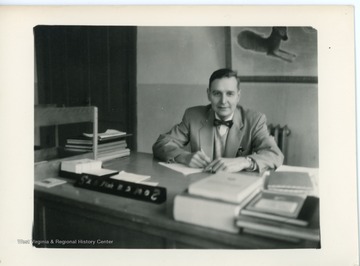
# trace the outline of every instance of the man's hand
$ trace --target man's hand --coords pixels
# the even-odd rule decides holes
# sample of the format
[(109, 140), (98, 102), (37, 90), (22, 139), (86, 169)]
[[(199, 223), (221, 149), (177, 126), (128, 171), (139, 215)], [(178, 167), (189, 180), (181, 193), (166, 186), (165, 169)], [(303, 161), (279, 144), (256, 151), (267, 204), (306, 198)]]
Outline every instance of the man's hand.
[(243, 170), (249, 168), (251, 164), (250, 163), (245, 157), (239, 157), (235, 158), (218, 158), (213, 161), (205, 167), (204, 171), (215, 172), (221, 171), (232, 172), (238, 172)]
[(175, 158), (175, 161), (186, 165), (193, 168), (204, 168), (209, 164), (211, 163), (211, 160), (202, 150), (194, 153), (185, 153), (180, 155)]

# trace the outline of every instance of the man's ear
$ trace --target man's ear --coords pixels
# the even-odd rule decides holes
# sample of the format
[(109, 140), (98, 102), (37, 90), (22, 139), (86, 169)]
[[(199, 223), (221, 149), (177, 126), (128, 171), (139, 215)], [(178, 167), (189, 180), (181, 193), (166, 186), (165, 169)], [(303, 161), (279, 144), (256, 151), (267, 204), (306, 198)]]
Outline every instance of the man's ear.
[(211, 101), (210, 98), (210, 90), (211, 89), (207, 88), (207, 97), (209, 101)]
[(238, 104), (240, 102), (241, 96), (241, 90), (239, 88), (238, 93)]

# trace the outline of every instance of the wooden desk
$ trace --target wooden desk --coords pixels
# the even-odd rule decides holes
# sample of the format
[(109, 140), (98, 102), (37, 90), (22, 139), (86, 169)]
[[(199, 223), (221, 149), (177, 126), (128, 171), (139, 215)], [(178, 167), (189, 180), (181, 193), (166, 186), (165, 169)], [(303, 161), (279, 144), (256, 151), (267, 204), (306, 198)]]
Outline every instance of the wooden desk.
[[(80, 188), (73, 186), (73, 181), (69, 180), (66, 184), (48, 189), (36, 186), (34, 195), (35, 201), (33, 240), (39, 240), (35, 246), (53, 248), (172, 248), (256, 249), (283, 248), (317, 248), (319, 243), (304, 241), (296, 244), (244, 234), (232, 234), (194, 225), (173, 221), (173, 200), (174, 196), (184, 190), (188, 185), (199, 177), (184, 176), (158, 164), (151, 154), (133, 152), (130, 157), (117, 159), (103, 163), (103, 168), (122, 170), (138, 174), (151, 175), (151, 181), (159, 182), (159, 185), (167, 188), (167, 202), (159, 205), (102, 193)], [(93, 240), (95, 244), (85, 241), (80, 244), (78, 240)], [(46, 176), (35, 176), (35, 179), (43, 179), (52, 174)], [(66, 240), (64, 242), (56, 240)]]

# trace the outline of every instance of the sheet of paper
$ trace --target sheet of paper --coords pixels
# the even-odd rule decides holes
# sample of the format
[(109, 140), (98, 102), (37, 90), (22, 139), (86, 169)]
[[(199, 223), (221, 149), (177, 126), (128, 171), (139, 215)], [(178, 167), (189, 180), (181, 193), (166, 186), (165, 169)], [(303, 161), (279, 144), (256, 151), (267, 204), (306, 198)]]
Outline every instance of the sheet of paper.
[(198, 173), (203, 171), (203, 169), (201, 168), (191, 168), (186, 166), (182, 164), (176, 163), (167, 163), (159, 162), (160, 165), (164, 166), (173, 170), (181, 173), (186, 176), (194, 173)]
[(151, 186), (156, 186), (160, 183), (156, 182), (144, 181), (142, 181), (138, 183), (141, 184)]
[(40, 181), (35, 181), (35, 185), (41, 186), (44, 187), (49, 188), (64, 184), (65, 183), (67, 182), (65, 180), (61, 180), (56, 178), (48, 178)]
[[(118, 136), (126, 135), (126, 132), (124, 132), (112, 129), (108, 129), (103, 133), (98, 133), (98, 136), (104, 138)], [(93, 137), (93, 133), (83, 133), (84, 136), (91, 138)]]
[(125, 181), (132, 182), (136, 183), (144, 181), (150, 178), (151, 176), (140, 175), (126, 172), (125, 171), (121, 171), (119, 174), (112, 176), (109, 178)]

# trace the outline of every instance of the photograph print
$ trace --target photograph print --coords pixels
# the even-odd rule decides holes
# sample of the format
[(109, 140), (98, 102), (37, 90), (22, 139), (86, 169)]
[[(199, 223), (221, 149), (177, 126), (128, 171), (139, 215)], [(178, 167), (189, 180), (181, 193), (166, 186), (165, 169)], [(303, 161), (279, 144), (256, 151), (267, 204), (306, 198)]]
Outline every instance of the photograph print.
[(33, 28), (35, 64), (35, 117), (34, 140), (35, 166), (33, 244), (35, 248), (99, 248), (146, 249), (321, 249), (319, 200), (318, 51), (318, 30), (309, 26), (168, 26), (38, 25)]

